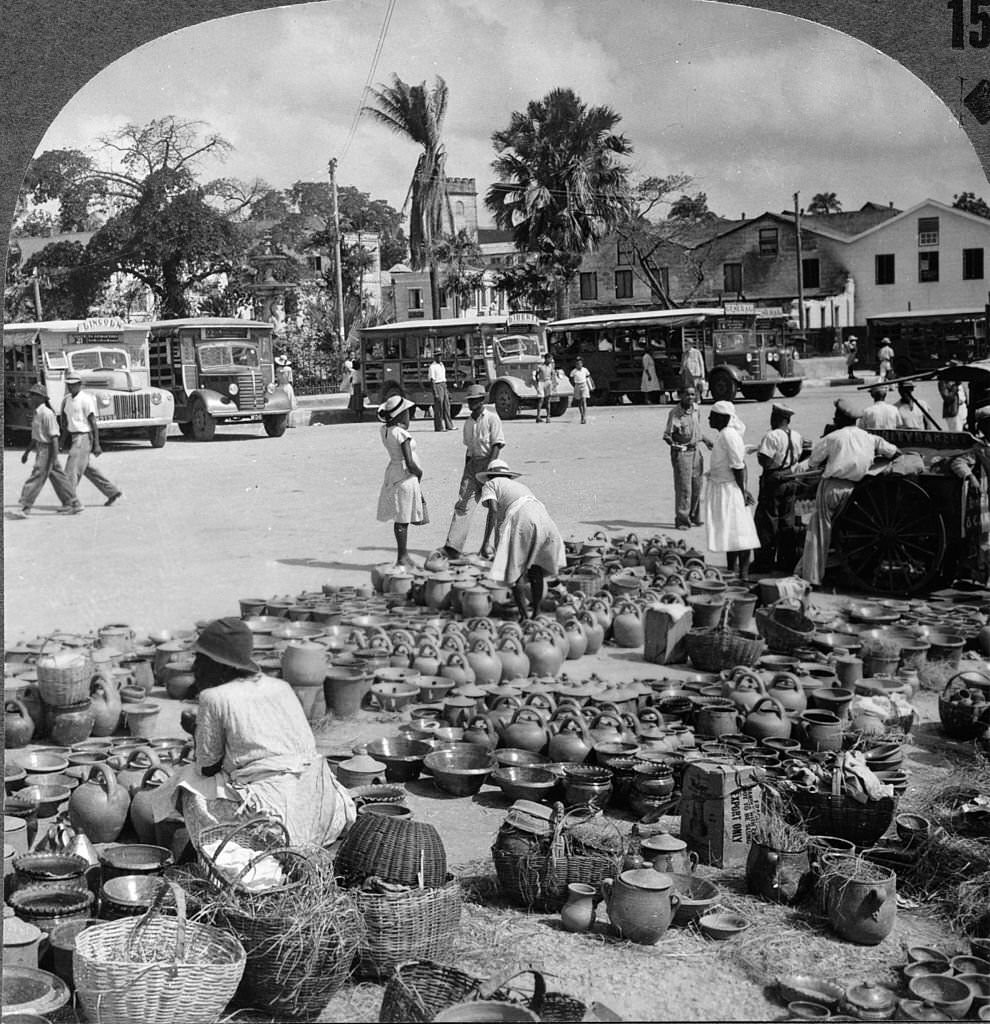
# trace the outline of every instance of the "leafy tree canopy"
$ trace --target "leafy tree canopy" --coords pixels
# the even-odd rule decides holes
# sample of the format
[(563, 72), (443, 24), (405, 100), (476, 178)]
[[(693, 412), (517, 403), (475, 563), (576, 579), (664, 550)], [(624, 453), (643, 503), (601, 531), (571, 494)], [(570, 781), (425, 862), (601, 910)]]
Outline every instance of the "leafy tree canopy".
[(964, 192), (954, 196), (952, 206), (977, 215), (990, 218), (990, 208), (984, 200), (971, 192)]
[(815, 215), (826, 215), (832, 213), (842, 212), (842, 203), (838, 199), (835, 192), (822, 192), (814, 195), (807, 209), (807, 213)]

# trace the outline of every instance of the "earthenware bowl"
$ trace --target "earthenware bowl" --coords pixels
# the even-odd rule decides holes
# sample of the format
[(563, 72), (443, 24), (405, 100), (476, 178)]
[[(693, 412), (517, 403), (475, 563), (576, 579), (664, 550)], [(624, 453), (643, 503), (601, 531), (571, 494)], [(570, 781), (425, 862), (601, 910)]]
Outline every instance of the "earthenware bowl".
[(723, 912), (718, 912), (704, 915), (698, 921), (699, 927), (704, 935), (711, 939), (720, 941), (732, 938), (738, 935), (750, 926), (750, 922), (740, 915)]

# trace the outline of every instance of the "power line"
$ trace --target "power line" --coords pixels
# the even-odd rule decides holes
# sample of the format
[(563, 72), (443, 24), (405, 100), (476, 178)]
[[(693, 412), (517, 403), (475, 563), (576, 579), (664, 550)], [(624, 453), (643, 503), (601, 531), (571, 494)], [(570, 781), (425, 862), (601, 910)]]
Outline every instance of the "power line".
[(357, 108), (344, 144), (342, 148), (341, 161), (345, 158), (352, 142), (363, 113), (366, 98), (370, 90), (372, 82), (375, 76), (397, 0), (388, 0), (385, 15), (380, 29), (375, 51), (369, 69), (359, 100)]

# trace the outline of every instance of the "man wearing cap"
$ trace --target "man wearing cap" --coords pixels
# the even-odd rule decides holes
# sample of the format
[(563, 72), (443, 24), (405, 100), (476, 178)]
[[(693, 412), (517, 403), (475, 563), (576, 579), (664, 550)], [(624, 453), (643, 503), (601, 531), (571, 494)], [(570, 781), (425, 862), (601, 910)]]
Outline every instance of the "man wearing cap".
[(990, 405), (976, 408), (974, 412), (975, 428), (980, 442), (968, 451), (952, 459), (949, 465), (950, 471), (968, 484), (966, 504), (978, 508), (979, 530), (976, 539), (967, 534), (967, 543), (960, 559), (958, 577), (978, 582), (985, 586), (990, 576), (990, 501), (988, 497), (988, 482), (990, 478)]
[(194, 720), (186, 714), (182, 725), (195, 736), (195, 762), (179, 769), (156, 792), (152, 805), (154, 820), (163, 820), (179, 806), (194, 847), (205, 828), (237, 820), (244, 811), (264, 814), (284, 823), (292, 846), (308, 844), (327, 846), (357, 817), (352, 799), (332, 775), (325, 759), (317, 752), (313, 732), (299, 699), (285, 680), (262, 674), (253, 657), (253, 636), (243, 620), (231, 617), (214, 620), (201, 630), (194, 645), (194, 689), (199, 705)]
[(881, 346), (877, 352), (879, 375), (880, 381), (887, 381), (892, 375), (892, 364), (894, 356), (894, 351), (891, 346), (889, 338), (884, 337), (881, 342)]
[(820, 584), (827, 568), (833, 522), (844, 506), (857, 483), (865, 477), (877, 458), (893, 459), (901, 453), (897, 448), (876, 434), (870, 433), (858, 426), (859, 412), (846, 398), (835, 402), (834, 430), (815, 443), (807, 465), (809, 469), (824, 467), (816, 495), (815, 507), (811, 515), (806, 533), (803, 556), (796, 573), (811, 583)]
[[(481, 495), (482, 486), (476, 475), (489, 467), (491, 461), (500, 457), (505, 441), (501, 420), (495, 411), (485, 406), (486, 390), (482, 385), (472, 384), (464, 395), (469, 408), (469, 415), (463, 426), (463, 441), (466, 450), (464, 467), (459, 488), (459, 493), (444, 548), (447, 557), (458, 557), (466, 545), (473, 513)], [(491, 535), (490, 523), (486, 523), (486, 529), (481, 550), (483, 557), (491, 557), (490, 541)]]
[(935, 423), (926, 404), (914, 396), (915, 386), (914, 381), (902, 381), (897, 384), (899, 399), (894, 405), (898, 415), (898, 427), (905, 429), (939, 429)]
[(433, 395), (433, 406), (434, 428), (435, 432), (441, 432), (455, 429), (452, 420), (445, 364), (440, 359), (438, 338), (428, 371), (428, 375)]
[(700, 511), (701, 489), (704, 465), (700, 446), (708, 442), (702, 435), (700, 415), (696, 402), (696, 392), (693, 386), (683, 386), (679, 392), (679, 402), (669, 413), (662, 440), (670, 446), (674, 488), (675, 516), (675, 527), (680, 530), (703, 525)]
[(22, 464), (26, 463), (32, 450), (35, 455), (35, 461), (28, 478), (23, 485), (19, 501), (19, 519), (28, 516), (46, 481), (50, 481), (61, 504), (58, 513), (71, 514), (82, 512), (83, 508), (76, 495), (74, 485), (61, 466), (58, 458), (60, 434), (58, 419), (48, 402), (47, 388), (42, 383), (34, 383), (28, 391), (29, 402), (33, 412), (30, 444), (21, 457)]
[(76, 488), (84, 475), (106, 498), (105, 505), (111, 506), (124, 495), (105, 475), (90, 462), (90, 457), (97, 458), (103, 453), (100, 444), (96, 402), (92, 394), (83, 391), (81, 379), (71, 373), (66, 379), (68, 393), (63, 400), (60, 416), (63, 438), (68, 437), (68, 454), (65, 472)]
[(869, 390), (869, 394), (874, 400), (873, 404), (867, 407), (862, 414), (860, 420), (860, 426), (864, 429), (896, 429), (900, 424), (899, 414), (895, 406), (885, 400), (888, 392), (887, 385), (880, 383), (875, 383)]
[(854, 370), (858, 356), (858, 338), (854, 335), (849, 335), (843, 346), (847, 365), (847, 373), (849, 381), (856, 380)]
[(789, 514), (794, 488), (787, 478), (803, 457), (803, 440), (799, 432), (791, 430), (792, 408), (782, 404), (774, 404), (771, 410), (770, 429), (763, 437), (757, 450), (757, 458), (762, 470), (754, 519), (761, 545), (755, 559), (753, 568), (758, 571), (771, 571), (779, 563), (790, 569), (797, 557), (793, 540), (793, 519)]

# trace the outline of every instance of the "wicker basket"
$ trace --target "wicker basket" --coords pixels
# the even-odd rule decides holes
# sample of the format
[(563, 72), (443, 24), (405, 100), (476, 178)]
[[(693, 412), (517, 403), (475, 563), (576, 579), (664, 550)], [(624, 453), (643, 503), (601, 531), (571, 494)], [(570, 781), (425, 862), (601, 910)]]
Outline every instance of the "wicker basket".
[(943, 732), (949, 737), (957, 740), (968, 741), (981, 737), (990, 725), (990, 709), (984, 703), (966, 704), (950, 699), (950, 694), (970, 690), (980, 690), (983, 701), (990, 700), (990, 676), (985, 685), (973, 679), (971, 674), (957, 674), (949, 679), (939, 698), (939, 714)]
[(87, 701), (90, 694), (90, 685), (93, 678), (93, 667), (89, 657), (85, 652), (75, 649), (68, 649), (45, 654), (40, 654), (35, 665), (37, 674), (39, 694), (44, 703), (52, 707), (65, 707)]
[[(237, 824), (224, 823), (203, 829), (200, 834), (196, 849), (198, 861), (209, 881), (220, 889), (232, 888), (241, 893), (249, 893), (250, 889), (241, 882), (248, 869), (266, 856), (274, 855), (292, 880), (298, 880), (299, 858), (289, 851), (289, 836), (283, 824), (269, 817), (258, 816)], [(253, 851), (257, 854), (247, 866), (233, 873), (220, 867), (218, 862), (225, 848), (234, 841), (239, 846)], [(208, 853), (204, 848), (218, 842), (220, 846)]]
[(440, 962), (447, 962), (451, 959), (462, 910), (461, 884), (448, 875), (448, 882), (441, 887), (390, 893), (355, 890), (352, 894), (364, 920), (365, 932), (358, 951), (358, 973), (364, 976), (379, 979), (387, 978), (393, 969), (417, 956)]
[[(240, 942), (225, 931), (187, 919), (184, 895), (178, 885), (163, 886), (155, 903), (144, 916), (95, 925), (77, 935), (73, 957), (73, 971), (76, 993), (89, 1020), (104, 1024), (133, 1024), (138, 1021), (150, 1024), (199, 1024), (217, 1019), (234, 994), (245, 970), (245, 951)], [(177, 912), (175, 918), (162, 913), (163, 896), (173, 894)]]
[(558, 574), (558, 580), (570, 593), (581, 593), (587, 596), (592, 596), (600, 590), (603, 584), (603, 574), (595, 568), (584, 566), (580, 566), (561, 570)]
[[(588, 1007), (578, 1000), (562, 993), (548, 992), (543, 974), (528, 965), (513, 968), (488, 982), (451, 967), (430, 961), (418, 960), (401, 965), (394, 970), (386, 986), (378, 1020), (387, 1024), (427, 1024), (444, 1010), (456, 1004), (482, 999), (509, 1002), (525, 1007), (545, 1022), (569, 1022), (584, 1020)], [(531, 973), (534, 977), (534, 990), (531, 996), (512, 991), (508, 987), (513, 978), (523, 973)]]
[(445, 847), (437, 830), (433, 825), (415, 820), (364, 814), (359, 815), (344, 839), (336, 856), (336, 872), (349, 883), (360, 885), (368, 876), (376, 876), (387, 882), (430, 889), (445, 886), (447, 879), (447, 861)]
[(827, 835), (849, 840), (859, 846), (869, 846), (875, 844), (889, 828), (895, 815), (898, 800), (896, 795), (861, 804), (849, 795), (797, 790), (791, 796), (792, 805), (801, 817), (803, 827), (811, 835)]
[(758, 608), (755, 613), (755, 618), (760, 635), (764, 638), (772, 651), (783, 654), (792, 653), (800, 648), (808, 646), (815, 632), (815, 624), (805, 615), (799, 602), (783, 599), (769, 606)]
[(727, 620), (732, 605), (727, 601), (723, 607), (719, 624), (715, 626), (689, 630), (685, 638), (687, 654), (693, 665), (703, 671), (716, 672), (740, 666), (753, 667), (766, 650), (766, 643), (754, 634), (727, 627)]
[(218, 913), (226, 927), (237, 936), (246, 951), (247, 961), (242, 988), (253, 1004), (270, 1012), (277, 1020), (312, 1021), (319, 1019), (329, 1000), (347, 981), (363, 930), (361, 917), (352, 899), (339, 895), (334, 917), (335, 931), (326, 934), (319, 950), (314, 950), (309, 942), (286, 938), (292, 934), (294, 921), (285, 918), (248, 916), (229, 906)]

